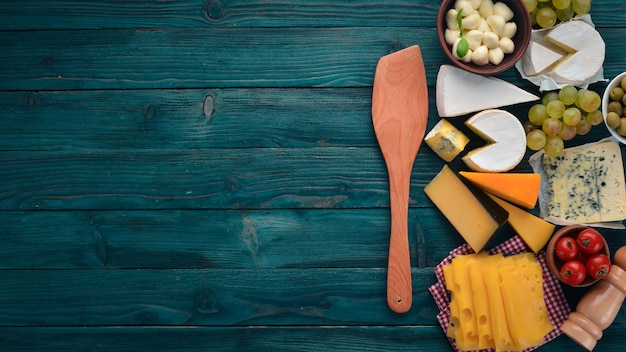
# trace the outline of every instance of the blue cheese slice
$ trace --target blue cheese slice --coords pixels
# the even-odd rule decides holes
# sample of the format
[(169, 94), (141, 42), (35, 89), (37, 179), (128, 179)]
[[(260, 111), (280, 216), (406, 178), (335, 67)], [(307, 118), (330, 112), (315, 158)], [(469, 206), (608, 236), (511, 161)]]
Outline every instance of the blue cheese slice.
[(624, 178), (624, 170), (620, 147), (617, 143), (609, 141), (566, 149), (561, 156), (553, 157), (543, 155), (542, 165), (547, 181), (547, 199), (546, 208), (548, 215), (571, 222), (580, 223), (591, 223), (621, 221), (626, 219), (626, 188)]

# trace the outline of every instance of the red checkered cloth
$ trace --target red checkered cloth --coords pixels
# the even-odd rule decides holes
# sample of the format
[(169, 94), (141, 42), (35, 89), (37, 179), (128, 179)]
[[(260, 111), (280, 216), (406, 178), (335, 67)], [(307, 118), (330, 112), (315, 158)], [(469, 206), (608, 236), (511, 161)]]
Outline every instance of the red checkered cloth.
[[(562, 333), (559, 328), (569, 315), (570, 309), (558, 279), (550, 273), (545, 260), (545, 252), (541, 251), (536, 257), (542, 268), (543, 274), (543, 283), (544, 295), (549, 316), (552, 325), (554, 329), (546, 335), (542, 344), (525, 350), (526, 351), (531, 351), (544, 344), (556, 338)], [(445, 333), (447, 332), (449, 323), (450, 315), (449, 305), (450, 301), (450, 297), (446, 287), (443, 272), (443, 267), (450, 263), (455, 256), (460, 255), (475, 253), (467, 243), (451, 251), (449, 256), (443, 259), (435, 268), (435, 272), (438, 282), (429, 287), (429, 289), (438, 306), (440, 313), (436, 316)], [(504, 255), (513, 255), (529, 251), (522, 239), (517, 235), (488, 251), (492, 254), (502, 253)], [(452, 346), (455, 351), (460, 351), (453, 338), (448, 338)], [(495, 349), (487, 349), (486, 351), (495, 351)]]

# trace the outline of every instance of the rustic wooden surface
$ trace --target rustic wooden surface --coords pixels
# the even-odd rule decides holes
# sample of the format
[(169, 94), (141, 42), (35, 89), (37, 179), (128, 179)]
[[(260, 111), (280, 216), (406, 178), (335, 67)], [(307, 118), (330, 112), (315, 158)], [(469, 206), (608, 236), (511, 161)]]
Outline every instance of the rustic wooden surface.
[[(407, 314), (396, 314), (387, 307), (385, 290), (390, 217), (387, 171), (371, 123), (371, 96), (375, 65), (381, 56), (415, 44), (421, 47), (426, 68), (430, 105), (427, 131), (438, 121), (434, 101), (434, 85), (439, 65), (448, 63), (434, 35), (438, 1), (360, 0), (342, 2), (231, 0), (130, 1), (6, 0), (0, 4), (0, 324), (0, 351), (447, 351), (451, 349), (435, 318), (437, 308), (426, 288), (435, 281), (432, 267), (462, 241), (422, 191), (444, 163), (423, 145), (413, 167), (408, 218), (414, 304)], [(606, 43), (605, 77), (611, 78), (626, 69), (623, 40), (626, 36), (626, 3), (622, 0), (593, 0), (592, 17)], [(626, 327), (626, 312), (623, 308), (595, 350), (622, 350)], [(539, 351), (570, 351), (583, 350), (563, 335)], [(510, 70), (498, 76), (536, 93), (536, 88)], [(626, 231), (605, 232), (613, 249), (626, 244)], [(569, 146), (609, 136), (601, 125)], [(584, 290), (566, 289), (568, 300), (573, 305)], [(513, 231), (505, 225), (495, 239), (507, 239)], [(506, 109), (524, 117), (528, 104)], [(606, 83), (596, 83), (590, 87), (602, 93)], [(525, 160), (517, 170), (531, 170)], [(481, 144), (475, 137), (469, 147)]]

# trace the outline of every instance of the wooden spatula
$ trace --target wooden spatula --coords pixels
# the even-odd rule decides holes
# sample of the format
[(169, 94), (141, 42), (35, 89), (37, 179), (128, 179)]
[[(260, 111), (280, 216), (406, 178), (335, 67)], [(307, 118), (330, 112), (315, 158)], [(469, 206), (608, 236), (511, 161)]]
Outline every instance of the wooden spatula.
[(411, 172), (418, 151), (424, 137), (428, 115), (428, 96), (425, 69), (419, 46), (413, 46), (382, 57), (377, 64), (373, 86), (372, 109), (373, 124), (377, 139), (387, 166), (390, 186), (391, 226), (387, 281), (387, 299), (389, 307), (395, 312), (404, 313), (410, 309), (412, 302), (412, 289), (410, 259), (408, 243), (408, 204)]

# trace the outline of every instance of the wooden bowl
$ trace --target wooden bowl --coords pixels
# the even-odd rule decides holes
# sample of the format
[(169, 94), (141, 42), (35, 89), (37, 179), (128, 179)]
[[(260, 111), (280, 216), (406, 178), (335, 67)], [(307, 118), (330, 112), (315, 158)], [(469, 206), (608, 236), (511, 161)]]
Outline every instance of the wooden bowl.
[(608, 112), (608, 108), (610, 101), (610, 91), (614, 88), (620, 86), (620, 83), (623, 78), (626, 77), (626, 71), (614, 77), (607, 86), (603, 94), (602, 99), (602, 103), (601, 107), (605, 126), (614, 138), (618, 140), (621, 144), (626, 144), (626, 136), (622, 136), (618, 134), (616, 130), (610, 127), (607, 123), (606, 119)]
[[(546, 250), (546, 263), (551, 273), (562, 281), (560, 277), (560, 269), (565, 262), (555, 255), (555, 248), (558, 241), (562, 238), (567, 236), (571, 237), (575, 240), (578, 234), (584, 229), (589, 228), (581, 225), (568, 225), (556, 231), (548, 243)], [(575, 285), (568, 284), (569, 286), (578, 287), (587, 287), (594, 284), (599, 280), (587, 275), (581, 284)], [(603, 247), (600, 252), (610, 257), (610, 251), (607, 243), (604, 237), (602, 237), (603, 241)]]
[(447, 30), (446, 15), (447, 11), (455, 6), (456, 0), (442, 0), (439, 9), (436, 26), (440, 44), (446, 56), (457, 66), (470, 72), (483, 75), (492, 75), (500, 73), (514, 66), (516, 62), (522, 58), (530, 42), (532, 27), (531, 18), (529, 13), (522, 0), (494, 0), (493, 3), (501, 2), (507, 5), (512, 10), (514, 15), (511, 21), (516, 23), (517, 27), (516, 33), (511, 39), (515, 45), (515, 49), (512, 53), (504, 55), (504, 59), (499, 64), (495, 65), (491, 63), (484, 65), (478, 65), (472, 62), (466, 63), (454, 57), (452, 53), (452, 46), (447, 44), (444, 35), (446, 28)]

